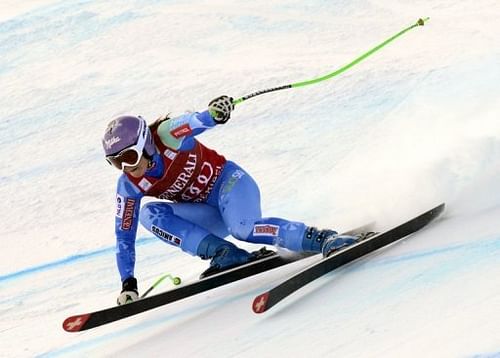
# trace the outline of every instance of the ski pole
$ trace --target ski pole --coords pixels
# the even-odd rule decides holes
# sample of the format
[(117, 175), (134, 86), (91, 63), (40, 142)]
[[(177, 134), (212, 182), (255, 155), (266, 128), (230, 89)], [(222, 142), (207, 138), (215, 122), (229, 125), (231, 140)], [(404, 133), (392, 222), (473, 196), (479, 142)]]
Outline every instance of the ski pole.
[(425, 18), (421, 18), (415, 23), (399, 32), (373, 48), (346, 65), (326, 75), (312, 79), (294, 83), (277, 87), (257, 91), (239, 98), (233, 101), (233, 104), (236, 105), (250, 98), (258, 96), (267, 93), (285, 89), (301, 87), (318, 83), (332, 78), (344, 72), (379, 50), (400, 36), (418, 26), (423, 26), (425, 22), (429, 20), (429, 16)]
[(169, 278), (172, 282), (174, 285), (178, 285), (182, 282), (181, 281), (180, 277), (175, 277), (168, 273), (163, 275), (156, 280), (151, 287), (146, 290), (141, 296), (141, 298), (145, 298), (154, 288), (158, 286), (161, 282), (167, 278)]

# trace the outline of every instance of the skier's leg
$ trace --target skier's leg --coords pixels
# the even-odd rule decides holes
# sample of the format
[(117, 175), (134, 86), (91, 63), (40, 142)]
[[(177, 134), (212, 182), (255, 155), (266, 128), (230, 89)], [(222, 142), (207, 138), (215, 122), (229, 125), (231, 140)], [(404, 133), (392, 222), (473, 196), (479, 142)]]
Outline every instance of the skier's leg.
[(218, 204), (221, 215), (228, 228), (229, 233), (238, 239), (249, 242), (280, 246), (296, 252), (321, 252), (324, 242), (336, 239), (335, 243), (329, 244), (329, 250), (337, 249), (354, 243), (357, 238), (350, 236), (338, 236), (337, 232), (332, 230), (318, 230), (313, 227), (309, 227), (302, 223), (273, 217), (265, 218), (261, 217), (260, 194), (258, 186), (250, 175), (234, 163), (228, 162), (224, 171), (218, 194)]
[[(177, 204), (172, 204), (164, 202), (150, 202), (143, 206), (140, 213), (140, 221), (143, 226), (161, 240), (169, 244), (179, 247), (184, 251), (192, 255), (196, 255), (204, 259), (212, 258), (213, 263), (210, 265), (218, 265), (219, 268), (226, 268), (238, 265), (246, 262), (250, 259), (250, 254), (244, 250), (238, 248), (233, 244), (215, 235), (207, 229), (210, 225), (207, 224), (211, 217), (216, 223), (219, 214), (207, 205), (202, 204), (194, 210), (200, 215), (199, 220), (208, 225), (203, 227), (180, 216), (175, 214)], [(177, 210), (181, 212), (184, 210)]]
[(270, 245), (276, 245), (288, 248), (295, 251), (302, 251), (299, 245), (294, 243), (301, 241), (305, 231), (306, 227), (303, 223), (277, 218), (262, 218), (261, 208), (260, 193), (258, 186), (252, 177), (236, 164), (232, 162), (228, 162), (223, 172), (221, 180), (221, 184), (218, 190), (217, 204), (219, 208), (222, 218), (226, 225), (230, 234), (239, 240)]
[(252, 242), (262, 242), (264, 238), (273, 241), (274, 245), (298, 252), (323, 252), (324, 256), (328, 256), (334, 252), (342, 248), (353, 244), (358, 241), (358, 237), (347, 235), (339, 235), (336, 231), (328, 229), (319, 230), (315, 227), (307, 226), (303, 223), (299, 222), (293, 222), (278, 218), (269, 217), (261, 219), (255, 223), (253, 232), (246, 240)]
[(169, 203), (170, 207), (172, 208), (175, 215), (195, 224), (205, 229), (214, 235), (223, 238), (229, 235), (227, 228), (217, 208), (204, 203)]
[(230, 234), (238, 240), (274, 245), (273, 240), (266, 238), (261, 240), (255, 241), (248, 240), (254, 228), (254, 223), (262, 219), (260, 203), (260, 193), (256, 183), (251, 176), (238, 166), (232, 162), (227, 162), (220, 179), (220, 184), (209, 198), (209, 202), (215, 201), (214, 206), (218, 207), (221, 216)]

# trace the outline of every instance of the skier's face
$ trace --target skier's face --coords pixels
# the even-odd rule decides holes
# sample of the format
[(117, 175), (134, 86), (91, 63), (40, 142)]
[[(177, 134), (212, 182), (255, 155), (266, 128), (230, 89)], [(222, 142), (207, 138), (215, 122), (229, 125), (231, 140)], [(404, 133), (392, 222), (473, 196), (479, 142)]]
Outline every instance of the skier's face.
[(143, 156), (142, 156), (137, 166), (133, 167), (126, 167), (122, 170), (126, 173), (129, 174), (134, 177), (137, 178), (144, 176), (144, 175), (148, 168), (148, 160)]

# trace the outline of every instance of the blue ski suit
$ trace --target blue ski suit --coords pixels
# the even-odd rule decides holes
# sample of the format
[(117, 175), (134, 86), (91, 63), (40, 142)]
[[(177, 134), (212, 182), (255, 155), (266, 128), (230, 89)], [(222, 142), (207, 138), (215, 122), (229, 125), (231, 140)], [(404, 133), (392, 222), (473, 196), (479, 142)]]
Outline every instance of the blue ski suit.
[[(149, 202), (141, 207), (141, 198), (149, 194), (143, 189), (151, 184), (143, 179), (137, 183), (124, 173), (119, 177), (117, 185), (115, 230), (117, 242), (116, 259), (122, 281), (134, 276), (135, 256), (135, 240), (139, 221), (149, 231), (165, 243), (175, 246), (192, 255), (196, 255), (200, 242), (210, 234), (222, 238), (232, 235), (236, 239), (252, 243), (275, 245), (294, 251), (303, 251), (302, 243), (306, 226), (301, 222), (294, 222), (279, 218), (262, 218), (259, 188), (253, 178), (243, 169), (232, 161), (225, 161), (210, 187), (205, 192), (205, 196), (201, 195), (195, 198), (177, 195), (173, 200), (162, 200)], [(160, 123), (156, 131), (155, 141), (158, 151), (152, 158), (153, 166), (144, 174), (148, 179), (167, 178), (174, 169), (167, 167), (165, 157), (177, 155), (191, 155), (199, 147), (199, 143), (195, 137), (216, 125), (208, 111), (186, 114)], [(164, 199), (169, 197), (154, 194), (153, 196)]]

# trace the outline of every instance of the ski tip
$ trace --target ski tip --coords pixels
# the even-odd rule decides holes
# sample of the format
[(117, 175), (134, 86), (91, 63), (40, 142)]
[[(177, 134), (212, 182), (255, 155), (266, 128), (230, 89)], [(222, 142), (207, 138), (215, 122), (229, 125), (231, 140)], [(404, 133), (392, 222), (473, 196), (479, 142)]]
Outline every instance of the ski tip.
[(267, 292), (257, 296), (254, 300), (252, 306), (253, 311), (256, 313), (262, 313), (266, 311), (267, 309), (267, 304), (269, 296), (269, 292)]
[(87, 321), (90, 317), (90, 314), (83, 314), (81, 315), (77, 315), (69, 317), (65, 319), (62, 325), (64, 330), (68, 332), (74, 332), (81, 331), (83, 326)]

